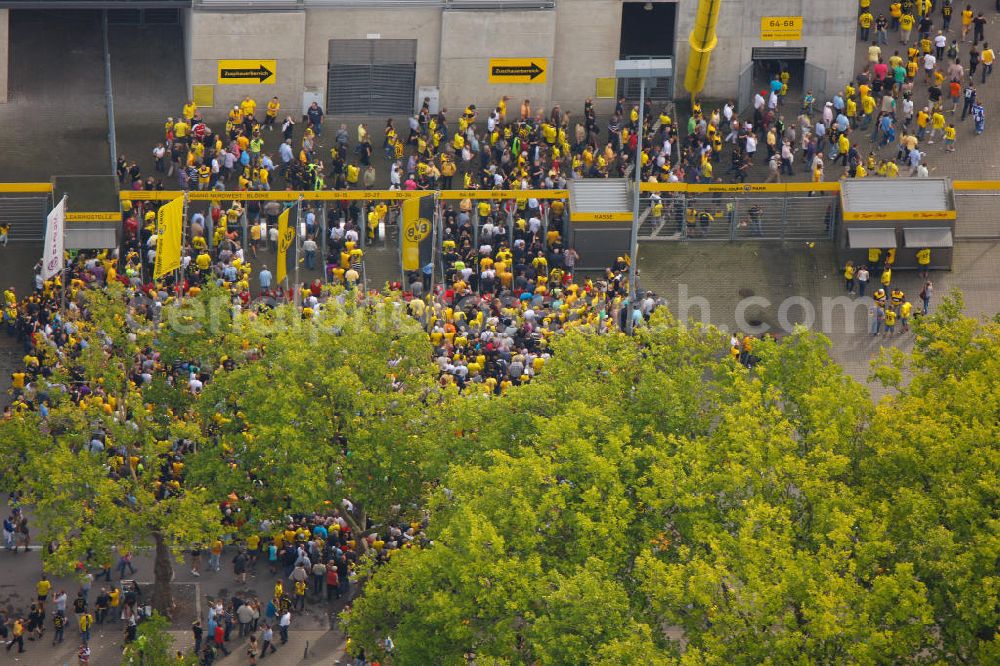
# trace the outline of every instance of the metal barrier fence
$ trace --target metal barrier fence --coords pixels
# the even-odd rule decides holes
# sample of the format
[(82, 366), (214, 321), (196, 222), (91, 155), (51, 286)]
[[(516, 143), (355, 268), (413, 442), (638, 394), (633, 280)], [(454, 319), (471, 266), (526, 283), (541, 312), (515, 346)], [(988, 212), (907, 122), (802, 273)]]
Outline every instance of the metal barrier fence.
[(661, 196), (662, 211), (658, 214), (652, 194), (644, 193), (640, 200), (642, 222), (639, 231), (639, 241), (782, 241), (832, 239), (839, 206), (839, 198), (836, 192), (797, 192), (784, 194), (712, 192), (687, 193), (683, 192), (664, 192)]

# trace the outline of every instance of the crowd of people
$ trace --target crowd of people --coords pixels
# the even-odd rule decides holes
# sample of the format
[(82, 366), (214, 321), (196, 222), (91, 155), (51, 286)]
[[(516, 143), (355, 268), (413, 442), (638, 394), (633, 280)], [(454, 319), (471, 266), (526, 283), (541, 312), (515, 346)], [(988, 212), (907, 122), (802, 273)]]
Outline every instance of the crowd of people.
[[(357, 538), (339, 508), (323, 514), (290, 517), (285, 525), (263, 521), (249, 529), (251, 536), (237, 540), (228, 536), (246, 528), (239, 498), (234, 496), (220, 507), (220, 536), (210, 544), (195, 544), (190, 552), (192, 574), (200, 576), (207, 557), (207, 571), (220, 571), (224, 546), (229, 549), (236, 583), (244, 584), (263, 562), (278, 579), (273, 595), (266, 603), (238, 592), (229, 600), (217, 600), (210, 609), (204, 629), (198, 621), (192, 629), (203, 664), (212, 664), (217, 652), (226, 652), (231, 631), (238, 625), (247, 650), (263, 654), (286, 642), (293, 613), (304, 611), (306, 602), (323, 603), (351, 595), (351, 579), (359, 550), (371, 550), (379, 560), (389, 557), (394, 550), (423, 543), (423, 524), (387, 525), (382, 531)], [(60, 277), (37, 281), (35, 291), (20, 300), (12, 287), (3, 292), (6, 333), (18, 339), (24, 352), (24, 368), (12, 373), (12, 402), (4, 408), (4, 419), (29, 409), (47, 418), (53, 391), (66, 391), (74, 402), (98, 405), (109, 415), (117, 414), (117, 398), (101, 384), (88, 382), (74, 362), (94, 332), (87, 310), (86, 289), (100, 289), (116, 279), (124, 285), (129, 317), (145, 316), (157, 321), (171, 293), (160, 285), (136, 285), (116, 268), (120, 264), (114, 252), (86, 252), (75, 257), (69, 266), (67, 305), (61, 306)], [(81, 663), (89, 653), (90, 629), (122, 619), (125, 644), (135, 639), (136, 626), (146, 617), (139, 586), (125, 578), (136, 573), (130, 553), (120, 553), (117, 566), (119, 587), (112, 584), (112, 563), (92, 553), (79, 567), (81, 586), (71, 606), (81, 637)], [(81, 452), (106, 458), (108, 473), (113, 479), (129, 467), (156, 470), (158, 491), (164, 495), (183, 492), (185, 480), (184, 458), (192, 449), (190, 441), (180, 440), (155, 459), (133, 459), (99, 427), (79, 445)], [(47, 618), (45, 604), (50, 585), (45, 578), (38, 586), (38, 600), (25, 615), (0, 616), (0, 633), (9, 648), (24, 651), (24, 638), (37, 639), (50, 623), (57, 643), (62, 641), (68, 623), (65, 590), (55, 594), (55, 607)], [(193, 363), (166, 365), (153, 347), (139, 350), (129, 377), (140, 387), (149, 385), (154, 375), (163, 373), (178, 390), (191, 389), (193, 383), (209, 382), (215, 369), (203, 370)], [(13, 514), (4, 521), (4, 547), (14, 552), (29, 545), (27, 520), (17, 507), (17, 495), (12, 496)], [(58, 366), (72, 373), (74, 380), (68, 386), (54, 387), (47, 381)], [(108, 583), (91, 602), (91, 586), (103, 580)], [(235, 367), (231, 358), (216, 371), (223, 372)]]
[[(927, 148), (938, 140), (944, 152), (957, 151), (958, 126), (971, 120), (976, 136), (985, 130), (986, 111), (976, 86), (987, 85), (997, 54), (985, 39), (985, 17), (968, 7), (961, 11), (961, 31), (951, 26), (952, 0), (896, 0), (886, 3), (891, 20), (881, 13), (874, 19), (871, 0), (861, 0), (859, 22), (861, 39), (868, 42), (874, 25), (876, 35), (867, 48), (867, 62), (860, 72), (824, 101), (817, 100), (812, 90), (805, 90), (799, 108), (787, 101), (792, 74), (786, 65), (770, 78), (767, 86), (753, 95), (752, 110), (743, 118), (732, 101), (707, 112), (696, 101), (688, 121), (686, 140), (679, 151), (679, 166), (666, 175), (667, 179), (697, 183), (722, 182), (717, 166), (728, 146), (730, 160), (727, 175), (734, 182), (745, 182), (756, 164), (767, 165), (766, 182), (778, 182), (802, 170), (815, 182), (826, 181), (828, 169), (839, 165), (835, 179), (875, 176), (894, 178), (902, 171), (911, 176), (928, 178)], [(898, 35), (898, 48), (889, 44), (888, 31)], [(660, 126), (669, 123), (669, 118), (661, 115)]]
[[(154, 147), (155, 172), (148, 176), (122, 155), (117, 168), (122, 187), (135, 193), (124, 205), (122, 249), (84, 252), (72, 258), (64, 280), (36, 277), (35, 290), (21, 298), (12, 287), (3, 292), (3, 326), (24, 348), (24, 367), (12, 374), (12, 398), (3, 415), (28, 410), (47, 416), (54, 363), (70, 368), (90, 329), (85, 292), (119, 281), (131, 312), (156, 320), (177, 294), (196, 294), (210, 282), (228, 289), (236, 310), (294, 300), (305, 318), (320, 313), (328, 296), (327, 282), (339, 283), (364, 300), (362, 239), (374, 240), (380, 226), (398, 220), (399, 208), (387, 200), (302, 209), (304, 264), (325, 266), (325, 276), (284, 289), (257, 253), (276, 249), (282, 202), (226, 199), (226, 190), (368, 189), (383, 184), (402, 190), (469, 189), (512, 190), (510, 200), (466, 199), (441, 209), (440, 261), (429, 269), (442, 277), (434, 288), (425, 268), (407, 274), (404, 283), (392, 285), (408, 313), (427, 331), (442, 383), (498, 394), (532, 379), (551, 357), (553, 336), (575, 328), (602, 334), (647, 322), (660, 301), (651, 291), (641, 291), (634, 308), (629, 304), (629, 256), (619, 256), (600, 277), (580, 279), (576, 249), (566, 244), (565, 202), (517, 195), (516, 190), (563, 189), (571, 178), (623, 177), (639, 167), (643, 180), (698, 183), (722, 180), (716, 166), (728, 145), (732, 180), (745, 182), (763, 142), (771, 182), (791, 174), (798, 154), (814, 182), (824, 181), (825, 164), (840, 162), (844, 177), (899, 176), (901, 163), (914, 176), (927, 176), (924, 147), (941, 138), (944, 150), (955, 150), (956, 125), (970, 117), (980, 133), (986, 120), (973, 77), (985, 86), (996, 56), (984, 39), (984, 22), (961, 11), (961, 38), (952, 36), (950, 0), (891, 2), (886, 19), (863, 0), (859, 22), (864, 41), (876, 30), (865, 69), (821, 106), (807, 90), (795, 122), (784, 122), (790, 73), (784, 69), (754, 99), (751, 117), (741, 119), (733, 103), (705, 112), (696, 101), (683, 131), (668, 107), (647, 102), (640, 128), (638, 106), (621, 98), (603, 130), (589, 99), (578, 122), (559, 107), (535, 110), (528, 99), (512, 110), (506, 96), (485, 113), (470, 104), (455, 118), (424, 105), (400, 130), (387, 120), (379, 159), (366, 123), (325, 134), (333, 139), (323, 147), (325, 115), (315, 103), (307, 111), (301, 128), (273, 97), (260, 114), (250, 96), (229, 111), (223, 132), (211, 130), (192, 101), (165, 124), (163, 141)], [(423, 543), (423, 524), (392, 525), (360, 542), (341, 512), (291, 517), (287, 525), (261, 523), (248, 539), (223, 539), (233, 506), (220, 506), (220, 538), (189, 550), (192, 575), (221, 571), (224, 548), (238, 584), (266, 569), (275, 579), (274, 592), (265, 600), (242, 592), (214, 601), (191, 628), (197, 651), (206, 665), (229, 650), (233, 631), (252, 664), (285, 643), (294, 613), (350, 595), (354, 568), (361, 549), (387, 559), (395, 550)], [(81, 634), (80, 660), (88, 660), (90, 627), (122, 620), (127, 642), (144, 616), (139, 588), (112, 584), (110, 563), (82, 562), (84, 582), (71, 607)], [(142, 192), (165, 189), (164, 180), (175, 176), (180, 190), (217, 190), (219, 199), (187, 215), (181, 270), (155, 281), (157, 201), (144, 199)], [(915, 308), (892, 280), (893, 251), (872, 250), (867, 265), (843, 267), (848, 292), (862, 295), (877, 273), (872, 334), (906, 330)], [(49, 620), (59, 642), (68, 623), (65, 590), (56, 593), (54, 609), (46, 609), (49, 587), (41, 580), (36, 601), (26, 614), (0, 617), (8, 649), (24, 650), (24, 636), (40, 638)], [(139, 353), (133, 377), (141, 387), (159, 372), (195, 392), (213, 375), (193, 366), (163, 368), (155, 348)], [(183, 487), (186, 443), (180, 440), (162, 459), (142, 462), (159, 470), (164, 493)], [(99, 431), (81, 447), (107, 458), (110, 475), (133, 463)], [(100, 386), (77, 381), (70, 396), (116, 411), (116, 398)], [(27, 520), (15, 513), (4, 523), (5, 547), (28, 546)], [(733, 337), (733, 358), (752, 367), (752, 337)], [(107, 583), (90, 606), (94, 564)], [(277, 158), (265, 150), (265, 135), (281, 133)], [(898, 31), (901, 47), (888, 56), (888, 30)], [(872, 149), (863, 157), (858, 137), (871, 129)], [(927, 279), (920, 295), (925, 314), (934, 286)], [(971, 32), (967, 71), (960, 56)], [(327, 255), (315, 261), (324, 229)], [(645, 146), (636, 166), (635, 151), (640, 132)], [(133, 566), (123, 553), (118, 573)], [(10, 227), (0, 227), (3, 243)]]
[(853, 261), (847, 261), (843, 270), (845, 289), (849, 295), (864, 297), (870, 284), (872, 302), (869, 314), (870, 335), (891, 337), (898, 332), (904, 333), (909, 332), (912, 318), (918, 315), (927, 315), (933, 292), (933, 284), (929, 277), (931, 249), (921, 248), (917, 253), (919, 275), (924, 281), (918, 296), (921, 302), (920, 308), (916, 309), (901, 286), (893, 282), (896, 248), (885, 249), (870, 248), (867, 263), (856, 266)]

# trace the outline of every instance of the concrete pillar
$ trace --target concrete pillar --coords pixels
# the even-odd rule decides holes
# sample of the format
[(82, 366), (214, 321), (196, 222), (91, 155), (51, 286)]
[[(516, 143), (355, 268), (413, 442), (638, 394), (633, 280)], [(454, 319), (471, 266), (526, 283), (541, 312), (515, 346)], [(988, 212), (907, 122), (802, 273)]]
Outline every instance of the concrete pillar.
[(9, 23), (9, 9), (0, 9), (0, 103), (7, 103), (9, 100), (9, 72), (10, 56)]

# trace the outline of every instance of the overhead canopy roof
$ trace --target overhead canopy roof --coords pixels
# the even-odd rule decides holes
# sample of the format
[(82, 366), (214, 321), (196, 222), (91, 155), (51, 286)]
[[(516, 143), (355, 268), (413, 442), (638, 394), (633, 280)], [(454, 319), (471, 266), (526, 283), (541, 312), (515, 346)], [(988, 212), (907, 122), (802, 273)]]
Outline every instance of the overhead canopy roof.
[(844, 213), (915, 211), (954, 211), (947, 181), (943, 179), (908, 179), (847, 179), (841, 183), (841, 193)]
[(112, 228), (88, 227), (89, 228), (70, 227), (65, 230), (64, 244), (66, 249), (84, 250), (97, 249), (111, 249), (117, 247), (116, 236), (116, 230)]
[(911, 248), (915, 247), (920, 248), (944, 248), (953, 246), (953, 238), (951, 229), (947, 228), (904, 228), (904, 242), (906, 247)]
[(895, 231), (893, 228), (861, 228), (851, 227), (847, 229), (848, 235), (849, 247), (853, 249), (862, 248), (874, 248), (885, 249), (897, 247)]

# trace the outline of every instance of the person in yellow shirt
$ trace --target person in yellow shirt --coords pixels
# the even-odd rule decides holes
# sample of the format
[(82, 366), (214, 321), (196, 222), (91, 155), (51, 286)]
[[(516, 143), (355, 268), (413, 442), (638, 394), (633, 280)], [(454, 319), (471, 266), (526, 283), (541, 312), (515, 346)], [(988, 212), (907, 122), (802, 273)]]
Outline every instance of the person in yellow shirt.
[(256, 107), (256, 102), (248, 95), (240, 102), (240, 110), (244, 118), (244, 119), (251, 118), (255, 115)]
[(911, 33), (915, 20), (912, 14), (906, 13), (899, 18), (900, 36), (900, 41), (904, 44), (909, 44)]
[(928, 248), (923, 248), (917, 251), (916, 257), (918, 264), (918, 275), (923, 278), (926, 278), (928, 274), (931, 257), (931, 250)]
[(205, 190), (208, 188), (211, 175), (211, 168), (206, 164), (202, 163), (197, 167), (198, 179), (198, 190)]
[(890, 308), (886, 308), (885, 313), (885, 335), (889, 336), (893, 335), (895, 331), (896, 313), (894, 309)]
[(197, 106), (193, 100), (189, 100), (183, 107), (182, 112), (182, 117), (185, 122), (191, 123), (197, 112)]
[(984, 41), (982, 51), (980, 55), (982, 70), (982, 76), (981, 81), (984, 85), (988, 76), (991, 72), (996, 58), (994, 50), (990, 47), (988, 43)]
[(190, 125), (181, 119), (173, 124), (173, 132), (175, 139), (185, 143), (189, 142)]
[(917, 140), (923, 140), (930, 117), (929, 108), (925, 107), (917, 113), (916, 121), (918, 129), (916, 136)]
[(870, 33), (870, 29), (874, 20), (874, 18), (869, 9), (865, 8), (860, 15), (858, 20), (860, 28), (860, 41), (867, 43), (869, 41)]
[(934, 143), (934, 138), (939, 134), (943, 134), (945, 127), (945, 119), (940, 110), (935, 109), (931, 116), (931, 132), (928, 141), (929, 145)]
[(278, 96), (274, 96), (267, 104), (267, 108), (264, 121), (264, 125), (268, 128), (269, 131), (273, 131), (275, 121), (281, 107)]
[(962, 25), (961, 34), (961, 40), (965, 42), (968, 33), (972, 26), (973, 16), (973, 11), (970, 4), (961, 12), (961, 21)]
[(900, 323), (902, 332), (909, 332), (909, 320), (912, 315), (912, 303), (908, 301), (904, 301), (900, 307)]

